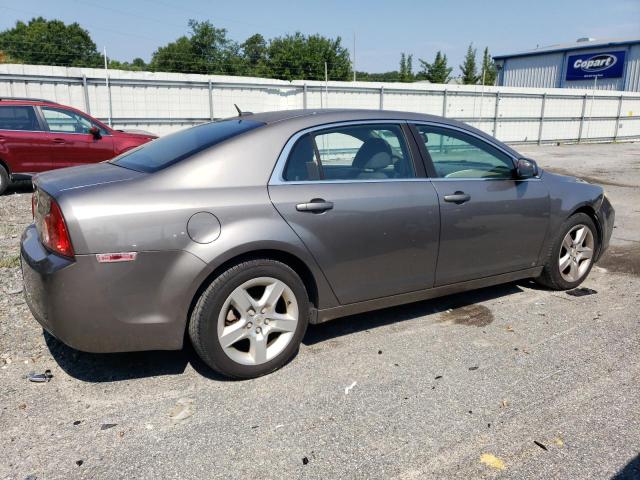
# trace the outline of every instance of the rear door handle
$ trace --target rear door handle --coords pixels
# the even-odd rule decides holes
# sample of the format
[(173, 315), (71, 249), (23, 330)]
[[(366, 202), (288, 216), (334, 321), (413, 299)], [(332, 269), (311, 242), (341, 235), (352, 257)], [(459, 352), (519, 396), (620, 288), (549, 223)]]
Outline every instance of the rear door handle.
[(301, 203), (296, 205), (296, 210), (301, 212), (305, 212), (320, 213), (333, 209), (334, 204), (331, 202), (325, 201), (321, 199), (314, 199), (307, 203)]
[(60, 144), (64, 144), (67, 142), (64, 139), (60, 138), (54, 138), (53, 141), (53, 143)]
[(467, 202), (471, 199), (470, 195), (465, 193), (461, 191), (457, 191), (453, 194), (447, 195), (444, 196), (444, 201), (453, 203), (460, 204)]

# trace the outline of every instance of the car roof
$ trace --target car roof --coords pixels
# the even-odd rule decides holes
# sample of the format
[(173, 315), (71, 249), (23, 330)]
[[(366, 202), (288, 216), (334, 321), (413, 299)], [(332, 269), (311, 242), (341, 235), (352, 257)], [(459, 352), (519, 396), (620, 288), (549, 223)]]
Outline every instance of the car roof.
[(267, 125), (275, 123), (297, 121), (307, 124), (312, 123), (316, 120), (318, 125), (329, 123), (334, 121), (355, 120), (403, 120), (426, 121), (436, 121), (440, 123), (459, 123), (454, 121), (447, 121), (446, 118), (425, 114), (387, 110), (353, 109), (300, 109), (296, 110), (288, 110), (257, 113), (243, 113), (242, 118), (253, 120), (267, 124)]
[(36, 98), (20, 97), (0, 97), (0, 105), (6, 104), (9, 105), (59, 105), (58, 102), (53, 101), (45, 99)]
[(289, 135), (301, 130), (340, 122), (361, 121), (377, 121), (381, 120), (419, 122), (429, 122), (441, 125), (455, 127), (482, 137), (491, 143), (498, 143), (502, 149), (506, 150), (514, 156), (521, 156), (517, 151), (486, 133), (466, 123), (453, 119), (440, 116), (413, 112), (386, 110), (356, 109), (311, 109), (303, 110), (299, 109), (257, 113), (243, 113), (240, 118), (264, 123), (266, 128), (285, 127)]

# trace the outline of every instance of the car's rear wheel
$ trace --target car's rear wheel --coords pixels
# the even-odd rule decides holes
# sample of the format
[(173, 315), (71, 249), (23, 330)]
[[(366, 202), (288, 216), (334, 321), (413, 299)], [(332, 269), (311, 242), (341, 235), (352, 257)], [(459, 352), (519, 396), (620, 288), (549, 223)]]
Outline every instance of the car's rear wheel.
[(10, 179), (9, 174), (5, 168), (3, 167), (5, 166), (0, 165), (0, 195), (1, 195), (5, 192), (8, 187), (10, 183)]
[(537, 281), (543, 285), (553, 289), (562, 290), (574, 288), (581, 284), (587, 276), (592, 268), (595, 256), (599, 246), (597, 231), (593, 221), (587, 214), (579, 213), (572, 216), (564, 222), (553, 242), (547, 256), (543, 271)]
[(215, 370), (225, 375), (237, 378), (251, 378), (266, 374), (281, 367), (295, 355), (308, 325), (309, 313), (309, 301), (303, 282), (291, 268), (280, 262), (268, 259), (260, 259), (241, 263), (229, 269), (216, 278), (202, 294), (196, 303), (190, 319), (189, 334), (195, 349), (204, 362)]

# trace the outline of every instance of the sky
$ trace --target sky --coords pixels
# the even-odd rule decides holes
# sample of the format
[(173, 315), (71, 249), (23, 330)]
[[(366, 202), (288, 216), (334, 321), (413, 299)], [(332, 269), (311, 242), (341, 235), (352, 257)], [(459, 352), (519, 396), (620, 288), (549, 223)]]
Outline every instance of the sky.
[(397, 69), (401, 52), (414, 55), (414, 70), (420, 58), (431, 61), (439, 49), (446, 53), (455, 75), (469, 45), (472, 41), (480, 54), (486, 45), (492, 54), (512, 53), (540, 46), (574, 41), (580, 37), (609, 38), (633, 36), (640, 39), (640, 0), (494, 0), (419, 1), (415, 0), (288, 0), (244, 0), (240, 1), (170, 0), (54, 0), (0, 0), (0, 30), (13, 27), (18, 19), (26, 21), (35, 16), (78, 23), (88, 30), (101, 51), (106, 46), (109, 58), (131, 61), (136, 56), (148, 61), (156, 48), (188, 33), (188, 19), (209, 20), (217, 27), (226, 28), (231, 39), (241, 42), (254, 33), (260, 33), (269, 38), (299, 31), (306, 34), (318, 33), (332, 37), (342, 36), (343, 43), (351, 52), (355, 35), (355, 63), (358, 71), (381, 72)]

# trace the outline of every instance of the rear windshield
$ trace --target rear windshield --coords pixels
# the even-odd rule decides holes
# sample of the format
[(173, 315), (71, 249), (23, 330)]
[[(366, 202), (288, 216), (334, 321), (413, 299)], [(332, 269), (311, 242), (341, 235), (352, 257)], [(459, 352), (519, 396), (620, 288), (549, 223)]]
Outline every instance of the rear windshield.
[(137, 171), (151, 173), (167, 167), (230, 138), (263, 125), (263, 123), (249, 120), (233, 119), (203, 124), (162, 137), (113, 159), (111, 163)]

